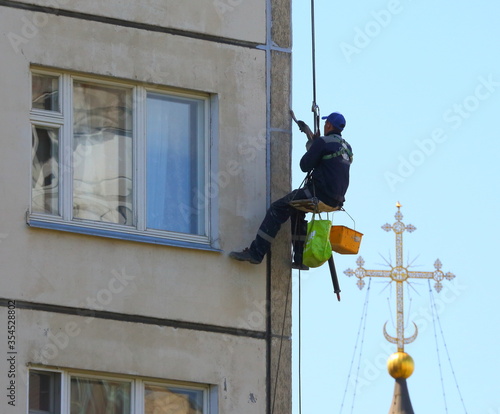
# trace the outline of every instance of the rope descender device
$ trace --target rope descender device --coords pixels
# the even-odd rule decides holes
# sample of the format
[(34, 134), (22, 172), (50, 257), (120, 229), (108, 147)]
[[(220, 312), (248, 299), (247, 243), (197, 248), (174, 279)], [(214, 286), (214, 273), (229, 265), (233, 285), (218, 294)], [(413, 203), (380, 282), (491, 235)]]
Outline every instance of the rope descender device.
[(315, 101), (313, 101), (311, 111), (313, 112), (314, 116), (314, 134), (315, 136), (319, 136), (320, 134), (320, 109), (318, 105), (317, 105)]

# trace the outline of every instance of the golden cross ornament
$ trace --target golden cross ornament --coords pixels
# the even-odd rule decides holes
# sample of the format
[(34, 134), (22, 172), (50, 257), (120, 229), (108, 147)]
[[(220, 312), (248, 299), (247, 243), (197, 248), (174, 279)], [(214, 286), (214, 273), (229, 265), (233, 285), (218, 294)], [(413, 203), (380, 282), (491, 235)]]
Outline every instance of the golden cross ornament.
[(388, 224), (383, 225), (382, 229), (388, 232), (394, 230), (396, 241), (396, 266), (391, 266), (391, 270), (368, 270), (363, 267), (365, 262), (360, 255), (355, 263), (359, 266), (355, 270), (347, 269), (344, 273), (349, 277), (354, 276), (358, 277), (357, 286), (361, 289), (365, 286), (364, 277), (387, 277), (396, 283), (397, 333), (396, 339), (389, 335), (386, 329), (387, 321), (384, 325), (384, 336), (390, 342), (396, 344), (400, 352), (404, 352), (404, 344), (408, 344), (414, 341), (418, 334), (418, 328), (414, 322), (415, 332), (411, 337), (404, 338), (404, 294), (403, 283), (407, 281), (411, 278), (422, 279), (434, 279), (435, 282), (434, 287), (438, 293), (442, 290), (442, 279), (451, 280), (456, 276), (449, 272), (445, 274), (441, 271), (442, 265), (439, 259), (434, 262), (435, 271), (431, 272), (424, 272), (410, 271), (403, 264), (403, 234), (406, 230), (410, 233), (417, 229), (412, 225), (406, 225), (400, 220), (404, 217), (400, 211), (401, 205), (399, 202), (395, 205), (398, 209), (395, 215), (396, 221), (392, 226)]

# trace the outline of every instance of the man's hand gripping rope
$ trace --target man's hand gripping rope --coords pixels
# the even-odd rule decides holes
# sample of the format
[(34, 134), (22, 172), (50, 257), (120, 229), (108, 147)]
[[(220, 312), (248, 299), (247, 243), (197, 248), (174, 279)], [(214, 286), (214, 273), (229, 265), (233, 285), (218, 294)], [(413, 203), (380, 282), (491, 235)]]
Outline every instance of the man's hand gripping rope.
[(305, 122), (300, 120), (297, 120), (294, 114), (293, 110), (290, 110), (290, 114), (293, 120), (298, 126), (301, 132), (305, 133), (308, 139), (308, 140), (312, 140), (318, 137), (319, 136), (319, 132), (315, 134)]

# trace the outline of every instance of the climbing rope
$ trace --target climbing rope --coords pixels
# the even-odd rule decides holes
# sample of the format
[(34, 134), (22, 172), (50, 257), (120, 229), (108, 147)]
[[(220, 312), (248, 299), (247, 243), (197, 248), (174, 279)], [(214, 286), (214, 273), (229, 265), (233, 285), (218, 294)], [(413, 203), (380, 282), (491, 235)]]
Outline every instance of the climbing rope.
[[(315, 38), (315, 11), (314, 0), (311, 0), (311, 33), (312, 45), (311, 49), (312, 57), (312, 86), (313, 92), (312, 111), (314, 115), (314, 133), (315, 135), (320, 133), (320, 109), (316, 102), (316, 61)], [(302, 406), (301, 372), (301, 271), (299, 268), (298, 291), (298, 362), (298, 412), (301, 414)], [(282, 352), (283, 340), (289, 297), (291, 277), (288, 284), (283, 317), (280, 344), (275, 379), (273, 398), (271, 412), (273, 414), (275, 406), (278, 379)], [(309, 179), (309, 173), (304, 179), (299, 188)], [(292, 110), (291, 112), (292, 118), (296, 121)], [(293, 234), (297, 234), (296, 230)]]
[[(315, 25), (314, 0), (311, 0), (311, 32), (312, 45), (311, 49), (312, 57), (312, 86), (313, 92), (312, 111), (314, 115), (314, 134), (319, 133), (320, 115), (319, 107), (316, 102), (316, 80), (315, 35)], [(299, 414), (301, 414), (302, 404), (301, 373), (301, 272), (299, 269), (298, 288), (298, 343), (298, 408)], [(302, 182), (300, 187), (302, 187), (309, 177), (309, 173)]]
[(299, 289), (298, 296), (298, 353), (298, 413), (301, 414), (302, 412), (302, 391), (301, 382), (302, 384), (301, 377), (301, 271), (299, 268), (298, 291)]
[(439, 329), (444, 346), (455, 384), (465, 413), (467, 414), (467, 411), (465, 405), (458, 383), (448, 350), (441, 324), (434, 297), (430, 282), (428, 279), (428, 284), (431, 306), (431, 311), (433, 319), (433, 323), (435, 340), (438, 359), (438, 364), (440, 371), (440, 376), (442, 389), (445, 408), (445, 412), (448, 412), (444, 382), (442, 372), (442, 367), (440, 357), (438, 341), (437, 335), (437, 331), (436, 327), (440, 328)]
[[(290, 277), (288, 281), (282, 324), (280, 343), (278, 354), (278, 358), (276, 370), (274, 388), (272, 405), (271, 412), (273, 414), (275, 406), (278, 380), (283, 344), (284, 332), (290, 292), (292, 278)], [(301, 271), (299, 268), (298, 295), (298, 358), (298, 378), (299, 384), (298, 386), (299, 414), (301, 414), (301, 408), (302, 404), (301, 397), (302, 392), (301, 391), (301, 286), (300, 282), (301, 280)], [(297, 234), (297, 228), (295, 228), (294, 234)], [(301, 185), (302, 186), (306, 180), (305, 178)]]
[(343, 413), (342, 412), (346, 396), (354, 362), (356, 358), (356, 352), (360, 339), (361, 334), (361, 341), (359, 353), (357, 369), (356, 374), (355, 387), (351, 409), (351, 413), (353, 412), (356, 393), (357, 384), (357, 380), (359, 373), (362, 351), (364, 343), (365, 330), (366, 324), (370, 290), (371, 282), (372, 278), (369, 278), (366, 294), (359, 325), (355, 344), (351, 361), (348, 375), (339, 414)]
[(281, 334), (280, 341), (280, 345), (278, 353), (278, 358), (276, 370), (274, 388), (272, 406), (271, 413), (273, 414), (275, 406), (278, 381), (280, 369), (280, 365), (282, 352), (284, 332), (287, 312), (288, 306), (289, 297), (291, 282), (291, 277), (289, 279), (287, 287), (287, 291), (285, 300), (285, 304), (283, 316)]
[(314, 115), (314, 133), (318, 134), (320, 130), (320, 112), (319, 107), (316, 102), (316, 64), (315, 41), (315, 31), (314, 0), (311, 0), (311, 19), (312, 45), (311, 49), (312, 55), (312, 86), (313, 92), (312, 111)]

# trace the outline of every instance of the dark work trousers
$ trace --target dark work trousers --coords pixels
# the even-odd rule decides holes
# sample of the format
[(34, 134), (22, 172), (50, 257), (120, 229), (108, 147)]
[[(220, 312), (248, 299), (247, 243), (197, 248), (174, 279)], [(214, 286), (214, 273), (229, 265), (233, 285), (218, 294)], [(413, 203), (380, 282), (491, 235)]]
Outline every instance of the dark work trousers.
[(293, 191), (287, 195), (271, 204), (253, 242), (250, 247), (250, 254), (256, 259), (261, 261), (271, 248), (271, 244), (276, 236), (282, 225), (291, 217), (292, 235), (292, 239), (294, 250), (294, 261), (298, 263), (302, 263), (302, 254), (306, 237), (307, 229), (307, 222), (305, 218), (306, 213), (292, 207), (288, 204), (293, 200), (307, 199), (311, 198), (311, 192), (307, 189), (299, 189)]

